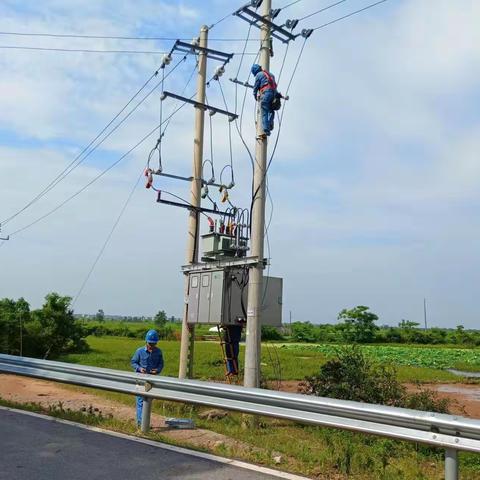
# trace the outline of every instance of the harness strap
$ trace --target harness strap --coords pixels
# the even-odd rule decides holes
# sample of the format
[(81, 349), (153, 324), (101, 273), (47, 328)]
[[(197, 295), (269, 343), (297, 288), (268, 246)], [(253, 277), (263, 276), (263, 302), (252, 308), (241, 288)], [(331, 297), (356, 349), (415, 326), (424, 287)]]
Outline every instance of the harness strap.
[(260, 92), (262, 92), (269, 89), (276, 90), (277, 88), (277, 86), (275, 82), (272, 77), (267, 71), (263, 70), (262, 72), (263, 72), (267, 79), (268, 83), (262, 87), (260, 88)]

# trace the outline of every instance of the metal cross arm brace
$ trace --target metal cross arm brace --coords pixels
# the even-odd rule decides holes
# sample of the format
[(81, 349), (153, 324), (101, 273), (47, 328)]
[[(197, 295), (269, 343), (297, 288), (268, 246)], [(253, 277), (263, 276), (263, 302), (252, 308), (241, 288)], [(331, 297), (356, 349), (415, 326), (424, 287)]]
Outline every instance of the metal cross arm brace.
[(253, 89), (255, 87), (252, 85), (247, 82), (243, 82), (239, 80), (236, 78), (230, 78), (229, 80), (234, 83), (239, 85), (244, 86), (244, 87)]
[(188, 103), (193, 105), (198, 108), (203, 108), (201, 109), (208, 110), (212, 114), (219, 113), (228, 117), (229, 117), (229, 121), (233, 121), (237, 119), (238, 115), (228, 111), (221, 109), (202, 103), (196, 101), (189, 98), (185, 97), (166, 91), (164, 91), (161, 97), (162, 101), (168, 97)]
[(267, 25), (271, 30), (271, 35), (284, 43), (287, 43), (291, 40), (295, 40), (297, 36), (282, 28), (284, 27), (279, 26), (248, 8), (248, 6), (244, 6), (233, 14), (246, 21), (250, 24), (258, 28), (262, 28), (262, 25)]
[(203, 213), (207, 213), (215, 215), (220, 215), (224, 217), (228, 217), (232, 218), (236, 217), (234, 213), (225, 212), (217, 209), (211, 209), (200, 207), (195, 207), (194, 205), (172, 201), (162, 199), (161, 196), (162, 191), (158, 191), (157, 199), (157, 203), (184, 208), (196, 212)]
[(188, 264), (181, 267), (184, 274), (188, 274), (189, 272), (206, 271), (222, 269), (232, 267), (248, 267), (248, 268), (259, 265), (264, 269), (268, 264), (268, 259), (264, 259), (260, 262), (257, 256), (253, 256), (251, 257), (245, 257), (226, 260), (219, 260), (211, 262), (205, 263)]
[(191, 52), (200, 53), (206, 53), (207, 57), (214, 60), (218, 60), (223, 62), (228, 63), (234, 55), (211, 49), (203, 47), (198, 46), (198, 45), (177, 40), (173, 46), (172, 51), (178, 51), (184, 53), (193, 53)]
[[(153, 171), (152, 173), (155, 175), (163, 176), (165, 177), (184, 181), (191, 182), (195, 179), (192, 176), (188, 177), (178, 175), (170, 174), (159, 171)], [(201, 179), (202, 185), (204, 185), (213, 186), (218, 188), (225, 187), (224, 185), (220, 184), (219, 184)]]

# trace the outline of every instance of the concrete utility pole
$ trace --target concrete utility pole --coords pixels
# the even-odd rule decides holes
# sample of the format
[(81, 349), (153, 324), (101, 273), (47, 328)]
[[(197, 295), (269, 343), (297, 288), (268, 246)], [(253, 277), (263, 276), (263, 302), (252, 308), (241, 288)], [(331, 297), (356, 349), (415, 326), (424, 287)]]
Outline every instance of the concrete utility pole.
[[(202, 108), (197, 107), (195, 114), (195, 131), (193, 165), (191, 188), (190, 204), (199, 208), (201, 204), (202, 174), (204, 134), (205, 112)], [(193, 373), (194, 325), (188, 325), (188, 307), (186, 301), (189, 291), (189, 284), (188, 277), (185, 277), (185, 303), (182, 327), (181, 345), (179, 367), (179, 378), (191, 378)], [(194, 211), (190, 211), (188, 223), (188, 240), (186, 254), (186, 264), (193, 264), (198, 262), (199, 242), (199, 213)], [(196, 99), (200, 104), (205, 104), (207, 55), (205, 52), (200, 51), (198, 61), (197, 94)], [(204, 25), (201, 29), (199, 47), (207, 48), (208, 40), (208, 27)]]
[[(253, 191), (256, 195), (252, 208), (251, 254), (258, 258), (259, 263), (250, 269), (249, 276), (247, 318), (244, 387), (259, 387), (260, 379), (261, 333), (261, 317), (263, 278), (263, 267), (262, 263), (264, 256), (265, 214), (267, 151), (267, 138), (259, 138), (263, 132), (261, 118), (261, 109), (259, 105), (257, 112), (257, 121), (256, 160), (254, 168), (254, 186)], [(270, 28), (263, 23), (261, 30), (259, 63), (264, 70), (270, 71), (270, 59), (271, 35)], [(272, 0), (264, 0), (262, 4), (262, 16), (270, 21)]]

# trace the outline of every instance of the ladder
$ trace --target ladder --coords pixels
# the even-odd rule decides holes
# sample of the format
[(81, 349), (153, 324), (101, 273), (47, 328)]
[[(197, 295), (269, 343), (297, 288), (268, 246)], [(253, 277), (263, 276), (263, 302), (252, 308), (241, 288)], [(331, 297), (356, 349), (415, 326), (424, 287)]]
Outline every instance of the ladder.
[[(224, 366), (224, 373), (227, 383), (232, 384), (239, 384), (239, 370), (237, 360), (233, 357), (233, 353), (231, 341), (229, 334), (228, 329), (222, 330), (221, 325), (217, 325), (217, 327), (222, 355)], [(229, 372), (228, 367), (228, 363), (229, 361), (233, 363), (236, 373)]]

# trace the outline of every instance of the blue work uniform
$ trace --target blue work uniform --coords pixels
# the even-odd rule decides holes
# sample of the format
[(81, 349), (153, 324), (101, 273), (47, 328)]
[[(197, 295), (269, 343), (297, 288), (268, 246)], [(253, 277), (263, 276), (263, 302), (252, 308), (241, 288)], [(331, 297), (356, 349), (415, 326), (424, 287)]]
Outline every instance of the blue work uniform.
[[(266, 135), (270, 135), (270, 133), (274, 127), (274, 118), (275, 114), (272, 105), (276, 92), (277, 87), (275, 81), (275, 77), (271, 74), (263, 70), (256, 74), (253, 92), (254, 93), (254, 97), (260, 101), (261, 110), (262, 128)], [(261, 96), (257, 96), (259, 92)]]
[[(140, 372), (141, 367), (145, 369), (147, 374), (151, 374), (152, 370), (156, 370), (156, 374), (158, 374), (162, 371), (164, 364), (162, 352), (158, 347), (154, 347), (151, 352), (148, 351), (146, 346), (137, 349), (131, 360), (131, 365), (135, 372)], [(136, 414), (137, 424), (141, 425), (143, 405), (143, 396), (136, 396)]]

